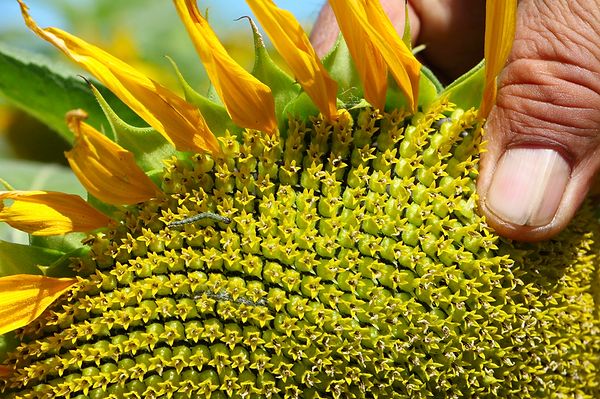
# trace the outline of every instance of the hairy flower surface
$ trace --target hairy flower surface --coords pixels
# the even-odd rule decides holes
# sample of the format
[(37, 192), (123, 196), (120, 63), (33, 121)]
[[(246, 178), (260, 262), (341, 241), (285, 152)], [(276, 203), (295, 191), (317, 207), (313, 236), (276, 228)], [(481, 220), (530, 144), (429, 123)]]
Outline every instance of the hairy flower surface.
[[(295, 77), (291, 78), (272, 63), (255, 31), (257, 59), (252, 75), (239, 67), (227, 54), (192, 0), (173, 0), (223, 104), (213, 103), (193, 91), (183, 80), (184, 100), (98, 49), (56, 28), (39, 29), (20, 0), (28, 27), (94, 74), (153, 128), (134, 128), (121, 121), (93, 88), (111, 123), (114, 142), (84, 122), (84, 111), (72, 111), (66, 119), (77, 140), (66, 158), (91, 195), (89, 202), (62, 193), (0, 191), (0, 219), (33, 235), (59, 235), (79, 231), (89, 232), (81, 247), (57, 261), (65, 268), (48, 265), (53, 275), (22, 274), (0, 277), (0, 334), (12, 331), (17, 340), (0, 367), (0, 391), (3, 398), (254, 398), (599, 397), (600, 323), (598, 312), (598, 224), (590, 207), (584, 207), (569, 228), (550, 243), (517, 245), (498, 238), (477, 213), (476, 176), (482, 144), (482, 125), (495, 96), (495, 78), (504, 63), (512, 42), (516, 1), (488, 1), (485, 69), (479, 67), (447, 88), (441, 88), (395, 33), (377, 1), (331, 2), (348, 45), (340, 40), (330, 55), (320, 61), (294, 18), (268, 0), (247, 0)], [(147, 149), (158, 142), (156, 153)]]

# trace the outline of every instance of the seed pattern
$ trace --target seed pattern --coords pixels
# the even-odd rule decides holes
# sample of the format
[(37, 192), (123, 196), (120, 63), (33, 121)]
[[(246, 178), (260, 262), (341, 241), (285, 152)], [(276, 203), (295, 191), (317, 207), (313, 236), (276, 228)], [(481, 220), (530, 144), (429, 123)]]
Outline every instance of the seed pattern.
[[(217, 159), (199, 154), (167, 161), (161, 186), (167, 197), (121, 210), (123, 223), (113, 229), (88, 238), (91, 258), (73, 262), (82, 277), (71, 293), (36, 321), (20, 331), (21, 344), (6, 362), (15, 372), (0, 387), (5, 398), (226, 398), (337, 398), (468, 397), (597, 396), (600, 341), (597, 307), (596, 235), (590, 211), (585, 208), (567, 232), (549, 244), (516, 247), (495, 237), (476, 212), (475, 180), (481, 133), (474, 110), (464, 111), (442, 101), (413, 116), (397, 111), (381, 114), (370, 109), (343, 111), (333, 124), (316, 117), (307, 122), (290, 118), (287, 135), (282, 138), (247, 129), (240, 138), (229, 135), (220, 138), (224, 157)], [(184, 224), (182, 218), (208, 212), (221, 216)]]

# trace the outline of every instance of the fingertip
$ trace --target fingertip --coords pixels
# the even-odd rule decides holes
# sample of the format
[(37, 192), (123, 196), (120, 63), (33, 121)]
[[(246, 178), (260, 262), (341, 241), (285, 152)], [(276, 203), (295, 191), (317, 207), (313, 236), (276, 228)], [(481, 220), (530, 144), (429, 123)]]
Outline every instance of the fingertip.
[(481, 168), (478, 183), (480, 213), (485, 216), (487, 223), (499, 234), (507, 238), (527, 242), (534, 242), (550, 239), (564, 229), (574, 216), (588, 192), (596, 165), (590, 165), (591, 162), (581, 162), (574, 165), (557, 149), (532, 146), (514, 146), (498, 138), (490, 131), (490, 149), (482, 155)]
[(319, 57), (323, 57), (331, 50), (335, 43), (340, 32), (335, 16), (330, 5), (327, 3), (324, 4), (319, 13), (318, 17), (310, 34), (310, 40), (316, 53)]
[(510, 239), (523, 242), (537, 242), (551, 239), (565, 229), (575, 215), (585, 195), (573, 195), (574, 198), (569, 198), (569, 194), (567, 191), (564, 198), (563, 205), (559, 207), (556, 213), (550, 222), (542, 226), (538, 226), (518, 225), (505, 220), (493, 212), (489, 207), (484, 197), (480, 197), (480, 211), (485, 218), (487, 223), (497, 234)]

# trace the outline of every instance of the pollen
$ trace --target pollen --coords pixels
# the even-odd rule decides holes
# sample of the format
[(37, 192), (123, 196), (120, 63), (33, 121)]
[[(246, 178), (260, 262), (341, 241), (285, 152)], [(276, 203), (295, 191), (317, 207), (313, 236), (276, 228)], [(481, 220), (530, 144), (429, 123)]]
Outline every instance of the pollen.
[(476, 211), (475, 179), (482, 131), (475, 112), (458, 109), (441, 100), (414, 114), (360, 108), (341, 113), (337, 119), (288, 120), (286, 137), (248, 129), (239, 137), (223, 138), (223, 154), (167, 159), (161, 180), (165, 196), (129, 208), (121, 222), (88, 238), (89, 257), (74, 262), (94, 265), (71, 292), (47, 310), (37, 322), (20, 329), (21, 344), (4, 362), (13, 372), (0, 383), (3, 398), (151, 398), (240, 397), (244, 398), (533, 397), (575, 392), (589, 398), (598, 396), (597, 372), (600, 367), (600, 331), (596, 304), (598, 236), (591, 211), (585, 207), (565, 233), (545, 245), (518, 245), (496, 238)]

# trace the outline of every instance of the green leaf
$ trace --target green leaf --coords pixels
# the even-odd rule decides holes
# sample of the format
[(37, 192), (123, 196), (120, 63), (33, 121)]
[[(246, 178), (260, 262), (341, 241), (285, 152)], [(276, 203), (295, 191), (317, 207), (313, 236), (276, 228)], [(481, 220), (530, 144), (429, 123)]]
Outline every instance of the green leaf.
[[(73, 135), (68, 129), (64, 119), (66, 113), (70, 110), (78, 108), (84, 109), (89, 115), (89, 123), (97, 127), (107, 124), (107, 120), (87, 85), (82, 78), (66, 68), (60, 68), (56, 62), (52, 62), (39, 55), (27, 53), (21, 50), (10, 49), (0, 45), (0, 94), (17, 106), (37, 118), (71, 142), (73, 141)], [(99, 89), (114, 109), (127, 121), (134, 124), (143, 123), (139, 117), (105, 88), (99, 85)]]
[[(41, 163), (19, 160), (12, 160), (0, 160), (0, 178), (4, 179), (17, 190), (39, 190), (56, 191), (79, 195), (85, 198), (86, 192), (73, 173), (68, 167), (56, 164)], [(0, 239), (2, 240), (26, 244), (29, 240), (28, 235), (11, 227), (5, 223), (0, 223)]]
[(42, 269), (38, 266), (48, 266), (52, 264), (62, 257), (64, 253), (56, 250), (28, 245), (17, 244), (4, 241), (0, 241), (0, 277), (18, 274), (43, 274)]
[(448, 96), (449, 100), (458, 106), (464, 109), (476, 108), (480, 105), (482, 98), (485, 78), (484, 61), (481, 61), (480, 63), (449, 85), (439, 96)]

